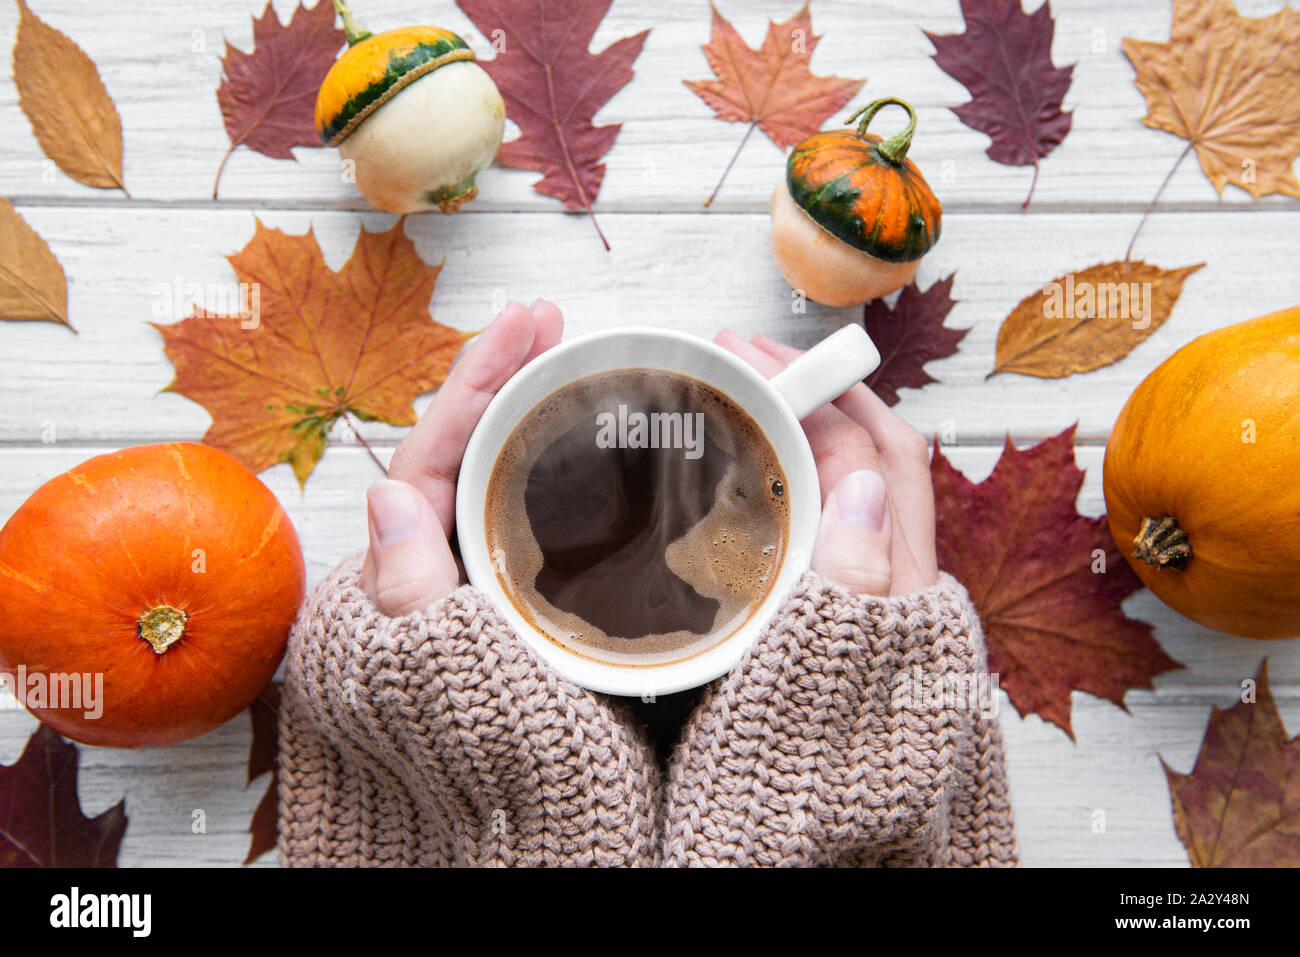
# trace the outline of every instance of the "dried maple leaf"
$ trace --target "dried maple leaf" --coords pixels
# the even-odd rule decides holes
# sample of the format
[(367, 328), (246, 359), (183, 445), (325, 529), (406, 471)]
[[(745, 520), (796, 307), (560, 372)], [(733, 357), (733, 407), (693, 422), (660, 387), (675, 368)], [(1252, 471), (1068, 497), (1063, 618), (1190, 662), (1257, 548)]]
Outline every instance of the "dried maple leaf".
[(40, 725), (32, 735), (15, 765), (0, 767), (0, 868), (65, 867), (113, 868), (127, 823), (123, 801), (91, 820), (83, 815), (77, 792), (78, 750), (46, 725)]
[(278, 723), (281, 689), (280, 682), (271, 682), (249, 708), (252, 731), (246, 783), (250, 784), (263, 775), (269, 773), (270, 777), (266, 790), (255, 811), (249, 830), (251, 836), (250, 847), (244, 864), (248, 864), (276, 846), (278, 832), (277, 812), (278, 794), (277, 765), (278, 741)]
[(0, 198), (0, 319), (17, 320), (48, 320), (72, 327), (67, 316), (67, 281), (62, 267), (43, 239), (21, 218), (8, 199)]
[(904, 287), (892, 309), (881, 299), (873, 300), (864, 307), (864, 325), (881, 356), (880, 364), (865, 383), (891, 407), (899, 402), (897, 389), (903, 387), (919, 388), (936, 381), (924, 369), (925, 363), (953, 355), (969, 330), (958, 330), (945, 327), (944, 321), (955, 303), (950, 294), (953, 280), (951, 276), (936, 282), (923, 293), (914, 282)]
[(1294, 107), (1300, 96), (1300, 12), (1286, 6), (1271, 16), (1256, 18), (1240, 17), (1230, 0), (1175, 0), (1169, 44), (1123, 38), (1123, 48), (1136, 73), (1135, 84), (1146, 99), (1148, 113), (1143, 122), (1150, 127), (1170, 132), (1189, 141), (1141, 217), (1125, 257), (1130, 256), (1143, 225), (1176, 170), (1192, 149), (1196, 150), (1203, 171), (1221, 195), (1229, 181), (1257, 197), (1277, 192), (1300, 197), (1300, 183), (1291, 167), (1300, 150), (1300, 112)]
[(986, 152), (993, 161), (1014, 166), (1034, 166), (1034, 171), (1029, 192), (1022, 206), (1028, 206), (1036, 185), (1040, 161), (1061, 143), (1071, 128), (1072, 114), (1062, 111), (1062, 102), (1071, 85), (1073, 66), (1056, 68), (1050, 56), (1055, 26), (1049, 3), (1043, 3), (1033, 14), (1025, 14), (1019, 0), (961, 0), (966, 32), (954, 35), (926, 34), (937, 50), (933, 58), (942, 69), (968, 89), (972, 101), (952, 110), (965, 125), (989, 136), (992, 141)]
[(1123, 38), (1123, 48), (1136, 72), (1135, 84), (1146, 98), (1148, 113), (1143, 123), (1189, 140), (1187, 150), (1195, 148), (1204, 172), (1220, 193), (1230, 181), (1256, 197), (1277, 192), (1300, 197), (1300, 185), (1291, 166), (1300, 152), (1300, 112), (1295, 108), (1300, 95), (1300, 11), (1285, 6), (1272, 16), (1253, 18), (1239, 16), (1230, 0), (1174, 0), (1170, 43), (1159, 43)]
[(484, 34), (498, 39), (505, 46), (493, 60), (481, 63), (498, 86), (507, 105), (507, 116), (520, 128), (521, 136), (501, 146), (496, 159), (502, 165), (544, 173), (534, 185), (535, 190), (562, 200), (568, 209), (585, 209), (606, 249), (610, 248), (592, 209), (606, 171), (601, 159), (617, 138), (621, 123), (594, 127), (594, 114), (633, 77), (632, 66), (642, 49), (649, 30), (618, 40), (597, 55), (588, 51), (593, 37), (613, 0), (586, 0), (580, 3), (548, 4), (546, 0), (456, 0), (461, 8)]
[(13, 52), (13, 74), (21, 106), (45, 155), (75, 180), (94, 187), (125, 189), (122, 168), (123, 143), (120, 118), (93, 62), (73, 41), (35, 16), (23, 0), (18, 0), (20, 20)]
[(314, 106), (317, 92), (345, 39), (345, 33), (335, 26), (335, 11), (329, 0), (321, 0), (311, 9), (298, 4), (288, 25), (282, 25), (269, 0), (262, 16), (253, 20), (254, 50), (249, 54), (227, 43), (222, 63), (224, 78), (216, 92), (231, 145), (223, 156), (214, 182), (213, 199), (217, 197), (219, 182), (227, 160), (236, 148), (243, 145), (274, 158), (293, 159), (293, 146), (317, 148), (323, 146), (314, 128)]
[(1175, 827), (1194, 867), (1300, 867), (1300, 736), (1289, 739), (1270, 690), (1265, 660), (1256, 676), (1254, 700), (1243, 700), (1226, 711), (1214, 706), (1197, 759), (1190, 775), (1177, 773), (1162, 761), (1170, 791)]
[(427, 308), (441, 266), (429, 266), (419, 257), (400, 220), (386, 232), (362, 231), (350, 259), (338, 273), (327, 268), (312, 231), (297, 237), (257, 224), (254, 237), (230, 262), (250, 300), (242, 315), (217, 315), (198, 309), (181, 323), (157, 325), (177, 374), (165, 391), (176, 391), (203, 405), (214, 418), (203, 440), (228, 452), (255, 472), (288, 461), (302, 485), (322, 454), (332, 425), (348, 412), (363, 420), (382, 420), (395, 425), (412, 425), (416, 419), (411, 399), (443, 383), (452, 360), (470, 335), (432, 321)]
[(1169, 271), (1140, 261), (1123, 261), (1098, 264), (1057, 278), (1021, 301), (1003, 321), (997, 340), (994, 374), (1012, 372), (1044, 378), (1058, 378), (1103, 367), (1121, 359), (1163, 325), (1173, 310), (1187, 277), (1202, 267), (1203, 263)]
[(989, 666), (1021, 715), (1035, 713), (1073, 735), (1070, 720), (1072, 690), (1086, 691), (1122, 706), (1128, 688), (1150, 688), (1153, 676), (1182, 666), (1166, 655), (1152, 636), (1151, 626), (1124, 616), (1121, 601), (1142, 586), (1111, 538), (1105, 519), (1080, 516), (1074, 505), (1085, 474), (1075, 465), (1073, 445), (1074, 426), (1021, 452), (1007, 438), (1002, 455), (989, 478), (975, 486), (950, 464), (936, 446), (932, 462), (939, 566), (965, 584), (979, 613), (988, 647)]
[(812, 32), (808, 2), (791, 19), (779, 24), (770, 20), (765, 40), (758, 51), (749, 48), (734, 27), (711, 5), (713, 19), (710, 41), (702, 47), (717, 80), (684, 81), (686, 86), (712, 108), (719, 119), (750, 124), (736, 152), (705, 206), (711, 205), (728, 173), (756, 125), (780, 148), (787, 149), (819, 130), (826, 119), (846, 105), (866, 81), (811, 74), (809, 63), (820, 37)]

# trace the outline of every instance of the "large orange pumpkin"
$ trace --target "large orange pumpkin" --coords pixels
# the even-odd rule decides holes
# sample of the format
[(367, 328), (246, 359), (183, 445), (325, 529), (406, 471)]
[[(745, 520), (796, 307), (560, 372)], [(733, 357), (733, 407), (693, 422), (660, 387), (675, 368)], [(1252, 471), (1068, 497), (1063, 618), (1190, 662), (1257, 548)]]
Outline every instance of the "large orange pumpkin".
[(1300, 306), (1214, 331), (1194, 340), (1163, 363), (1133, 393), (1121, 413), (1107, 445), (1104, 467), (1104, 489), (1111, 532), (1142, 581), (1169, 606), (1211, 628), (1248, 638), (1273, 639), (1300, 635)]
[[(25, 675), (24, 696), (33, 714), (62, 734), (88, 744), (124, 747), (179, 742), (215, 728), (246, 708), (270, 680), (283, 654), (287, 632), (305, 590), (304, 564), (296, 532), (276, 497), (247, 469), (224, 452), (196, 443), (144, 445), (93, 458), (42, 485), (0, 529), (0, 668), (12, 682)], [(102, 714), (96, 717), (71, 689), (92, 694), (102, 674)]]

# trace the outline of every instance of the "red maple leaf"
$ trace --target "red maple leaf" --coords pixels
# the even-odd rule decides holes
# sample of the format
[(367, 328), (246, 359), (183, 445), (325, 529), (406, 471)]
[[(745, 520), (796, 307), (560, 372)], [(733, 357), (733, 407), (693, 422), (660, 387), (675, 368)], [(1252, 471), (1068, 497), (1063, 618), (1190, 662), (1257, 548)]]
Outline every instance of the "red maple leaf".
[(1269, 687), (1266, 660), (1256, 674), (1254, 698), (1242, 700), (1226, 711), (1214, 707), (1192, 773), (1177, 773), (1162, 761), (1171, 795), (1175, 827), (1194, 867), (1300, 867), (1300, 736), (1289, 739)]
[(1062, 101), (1071, 84), (1073, 66), (1055, 68), (1050, 55), (1055, 25), (1047, 1), (1032, 14), (1025, 14), (1018, 0), (960, 0), (967, 31), (959, 35), (926, 34), (935, 47), (934, 61), (947, 73), (967, 88), (973, 99), (953, 111), (964, 124), (992, 138), (986, 154), (996, 162), (1016, 166), (1034, 165), (1033, 181), (1023, 205), (1028, 205), (1037, 181), (1039, 161), (1060, 144), (1071, 128), (1072, 115), (1062, 111)]
[(610, 248), (592, 210), (606, 170), (601, 159), (617, 137), (621, 124), (594, 126), (594, 113), (633, 77), (632, 65), (641, 51), (649, 30), (618, 40), (599, 54), (589, 52), (590, 42), (613, 0), (549, 4), (544, 0), (456, 0), (466, 14), (501, 51), (493, 60), (481, 63), (498, 86), (507, 105), (507, 116), (520, 127), (521, 137), (502, 145), (496, 157), (502, 165), (544, 173), (534, 189), (559, 199), (570, 209), (586, 209), (606, 249)]
[(759, 50), (750, 49), (732, 25), (710, 3), (713, 15), (710, 41), (702, 47), (717, 80), (684, 81), (685, 85), (713, 109), (719, 119), (750, 124), (737, 149), (705, 206), (710, 206), (756, 125), (781, 149), (791, 147), (819, 130), (826, 119), (846, 105), (866, 81), (813, 75), (808, 64), (821, 37), (813, 34), (808, 2), (790, 20), (780, 23), (770, 21), (764, 41)]
[(281, 692), (281, 682), (271, 682), (249, 707), (252, 731), (246, 783), (251, 784), (264, 774), (270, 774), (267, 788), (255, 811), (249, 830), (251, 835), (250, 848), (243, 864), (248, 864), (276, 846), (278, 834), (278, 778), (277, 774), (278, 726)]
[(1074, 505), (1085, 474), (1074, 464), (1073, 427), (1022, 452), (1007, 438), (1002, 455), (989, 478), (978, 485), (969, 482), (935, 447), (932, 469), (936, 504), (938, 563), (966, 586), (980, 615), (987, 641), (989, 666), (1021, 715), (1035, 712), (1073, 736), (1070, 720), (1072, 690), (1086, 691), (1124, 707), (1123, 696), (1128, 688), (1151, 688), (1154, 675), (1183, 667), (1162, 651), (1148, 624), (1124, 616), (1121, 601), (1142, 586), (1110, 536), (1105, 518), (1081, 517)]
[(872, 300), (864, 308), (863, 324), (882, 357), (880, 364), (865, 382), (889, 406), (899, 403), (897, 389), (903, 387), (918, 388), (937, 381), (924, 370), (924, 363), (953, 355), (969, 329), (949, 329), (943, 323), (956, 301), (950, 297), (953, 280), (951, 276), (936, 282), (923, 293), (913, 281), (903, 288), (894, 306), (890, 308), (883, 299)]
[(346, 37), (335, 25), (335, 11), (329, 0), (321, 0), (310, 10), (299, 3), (288, 26), (281, 24), (269, 1), (262, 16), (253, 21), (254, 51), (248, 54), (227, 43), (222, 63), (225, 76), (216, 93), (231, 144), (222, 159), (214, 185), (214, 200), (225, 163), (236, 148), (243, 145), (274, 158), (291, 159), (293, 146), (322, 147), (314, 126), (314, 106), (317, 93)]
[(127, 823), (123, 801), (92, 819), (83, 816), (77, 792), (78, 749), (43, 724), (32, 735), (17, 762), (11, 766), (0, 766), (0, 868), (90, 867), (99, 868), (115, 867), (117, 854)]

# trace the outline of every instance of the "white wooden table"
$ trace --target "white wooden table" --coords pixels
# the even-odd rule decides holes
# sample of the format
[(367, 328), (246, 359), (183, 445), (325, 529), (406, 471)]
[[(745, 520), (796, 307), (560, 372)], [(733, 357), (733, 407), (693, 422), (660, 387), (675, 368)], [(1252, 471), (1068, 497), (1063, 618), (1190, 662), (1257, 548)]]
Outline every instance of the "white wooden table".
[[(957, 355), (929, 366), (943, 383), (905, 392), (897, 411), (926, 434), (954, 423), (957, 441), (944, 450), (974, 481), (988, 475), (1006, 433), (1027, 444), (1079, 422), (1077, 456), (1089, 473), (1078, 506), (1087, 515), (1104, 511), (1099, 473), (1108, 429), (1132, 388), (1177, 347), (1206, 330), (1300, 302), (1297, 201), (1275, 196), (1258, 203), (1231, 187), (1221, 202), (1193, 160), (1182, 163), (1134, 254), (1166, 267), (1210, 263), (1189, 279), (1171, 321), (1118, 365), (1056, 382), (1004, 375), (987, 382), (999, 322), (1026, 293), (1069, 270), (1121, 257), (1137, 220), (1185, 143), (1140, 124), (1146, 108), (1119, 45), (1123, 36), (1166, 41), (1170, 24), (1169, 0), (1055, 0), (1055, 62), (1077, 64), (1066, 107), (1074, 110), (1073, 131), (1043, 164), (1032, 207), (1021, 211), (1031, 170), (997, 165), (985, 157), (986, 139), (949, 112), (969, 95), (935, 65), (923, 29), (950, 34), (964, 29), (955, 0), (814, 0), (815, 73), (870, 78), (853, 105), (887, 94), (908, 98), (920, 116), (913, 156), (946, 206), (943, 239), (920, 269), (921, 286), (956, 271), (951, 325), (972, 328)], [(48, 323), (0, 323), (0, 517), (7, 517), (39, 484), (94, 454), (143, 442), (200, 438), (210, 419), (200, 406), (176, 394), (157, 394), (173, 375), (151, 321), (179, 321), (192, 303), (173, 300), (176, 283), (230, 284), (234, 278), (225, 260), (252, 236), (255, 218), (294, 233), (313, 226), (332, 268), (340, 267), (362, 225), (384, 228), (392, 218), (369, 210), (342, 177), (334, 150), (300, 149), (295, 163), (240, 150), (228, 162), (218, 203), (210, 200), (213, 178), (227, 142), (215, 96), (224, 39), (246, 50), (263, 0), (138, 0), (130, 5), (32, 0), (34, 12), (75, 40), (95, 61), (124, 121), (125, 177), (133, 198), (85, 187), (48, 168), (7, 77), (0, 85), (0, 189), (57, 254), (69, 277), (69, 311), (78, 334)], [(563, 306), (572, 334), (622, 323), (654, 323), (710, 336), (724, 327), (807, 345), (861, 313), (815, 306), (798, 316), (767, 252), (766, 200), (781, 169), (782, 153), (761, 135), (752, 136), (712, 209), (701, 207), (745, 129), (719, 121), (680, 81), (711, 75), (700, 47), (710, 34), (707, 0), (616, 0), (592, 47), (651, 26), (633, 81), (598, 114), (598, 122), (623, 122), (596, 209), (613, 251), (602, 250), (589, 221), (532, 190), (533, 173), (495, 168), (480, 176), (481, 197), (454, 218), (432, 213), (409, 218), (406, 228), (427, 260), (447, 262), (430, 307), (438, 320), (465, 329), (481, 328), (504, 299), (547, 296)], [(1085, 694), (1074, 695), (1075, 743), (1036, 717), (1021, 719), (1002, 698), (1011, 786), (1025, 865), (1184, 864), (1158, 755), (1180, 770), (1190, 770), (1212, 705), (1228, 706), (1266, 653), (1284, 721), (1300, 732), (1300, 641), (1266, 644), (1217, 635), (1183, 620), (1144, 591), (1125, 604), (1127, 613), (1155, 624), (1158, 641), (1187, 669), (1158, 678), (1155, 692), (1130, 692), (1125, 711)], [(80, 801), (91, 816), (125, 796), (129, 823), (121, 864), (238, 865), (247, 850), (246, 828), (265, 784), (243, 786), (250, 727), (243, 716), (213, 733), (179, 746), (131, 752), (81, 747)], [(362, 493), (379, 472), (361, 448), (339, 436), (301, 492), (286, 465), (262, 473), (298, 526), (312, 582), (366, 539)], [(451, 0), (358, 0), (353, 9), (372, 30), (431, 21), (460, 32), (481, 52), (488, 46)], [(799, 0), (722, 0), (722, 12), (757, 46), (769, 18), (786, 19)], [(0, 763), (15, 761), (35, 723), (24, 711), (0, 710)], [(368, 424), (363, 434), (382, 456), (390, 455), (403, 430)], [(18, 17), (14, 4), (0, 4), (0, 45), (11, 43)], [(1244, 14), (1271, 14), (1278, 0), (1237, 0)], [(206, 811), (207, 834), (190, 833), (195, 808)], [(286, 20), (292, 3), (274, 0)]]

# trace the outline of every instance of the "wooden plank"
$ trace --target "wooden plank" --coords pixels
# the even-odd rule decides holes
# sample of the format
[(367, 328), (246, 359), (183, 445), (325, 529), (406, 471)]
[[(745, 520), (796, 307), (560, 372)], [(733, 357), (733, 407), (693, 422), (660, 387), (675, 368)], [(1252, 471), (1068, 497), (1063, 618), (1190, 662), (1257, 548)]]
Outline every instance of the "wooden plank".
[[(135, 3), (129, 15), (110, 5), (68, 0), (45, 0), (34, 7), (51, 25), (69, 34), (95, 60), (124, 120), (126, 181), (136, 200), (209, 204), (216, 167), (228, 145), (215, 95), (225, 41), (249, 50), (252, 14), (261, 14), (262, 1), (189, 0), (182, 9), (167, 0)], [(593, 41), (597, 52), (623, 35), (652, 28), (633, 81), (598, 114), (599, 123), (625, 123), (609, 156), (600, 210), (694, 210), (708, 196), (743, 135), (744, 126), (720, 122), (680, 81), (712, 76), (700, 47), (710, 35), (706, 0), (617, 0)], [(1074, 110), (1072, 133), (1043, 164), (1033, 209), (1114, 207), (1141, 210), (1186, 145), (1177, 137), (1141, 125), (1146, 108), (1120, 44), (1124, 36), (1163, 42), (1169, 37), (1169, 3), (1116, 4), (1101, 0), (1056, 0), (1055, 62), (1077, 65), (1065, 106)], [(945, 35), (964, 29), (954, 0), (817, 0), (813, 26), (823, 37), (811, 62), (816, 73), (869, 78), (853, 105), (896, 94), (912, 101), (921, 119), (913, 155), (950, 209), (1018, 206), (1028, 191), (1031, 170), (999, 165), (986, 158), (987, 137), (962, 125), (949, 108), (968, 102), (968, 93), (935, 65), (925, 30)], [(297, 163), (275, 160), (241, 149), (229, 160), (220, 201), (243, 206), (363, 208), (332, 150), (298, 148)], [(0, 85), (0, 120), (7, 131), (0, 152), (10, 196), (124, 204), (120, 194), (94, 192), (48, 167), (20, 110), (12, 84)], [(759, 134), (743, 150), (719, 200), (719, 209), (762, 209), (781, 171), (781, 151)], [(369, 0), (363, 19), (377, 29), (430, 20), (463, 32), (484, 57), (490, 45), (455, 6), (402, 0)], [(494, 168), (484, 175), (474, 210), (560, 209), (558, 202), (534, 192), (532, 173)], [(785, 19), (799, 7), (793, 0), (747, 0), (721, 5), (749, 43), (759, 45), (768, 18)], [(1184, 162), (1164, 193), (1168, 204), (1212, 208), (1219, 198), (1194, 161)], [(1293, 200), (1275, 197), (1258, 206), (1240, 189), (1229, 189), (1223, 198), (1234, 206), (1295, 208)], [(1277, 0), (1243, 0), (1236, 5), (1249, 16), (1275, 12)], [(14, 4), (0, 8), (0, 36), (13, 37), (18, 17)], [(274, 6), (286, 19), (294, 3), (275, 0)], [(882, 128), (898, 120), (881, 114)]]
[[(1008, 431), (1018, 438), (1054, 434), (1077, 420), (1082, 441), (1101, 442), (1134, 386), (1177, 348), (1204, 331), (1300, 302), (1294, 248), (1295, 213), (1274, 211), (1171, 214), (1149, 237), (1150, 260), (1167, 267), (1210, 262), (1188, 280), (1171, 320), (1125, 360), (1095, 372), (1055, 381), (1005, 374), (989, 379), (999, 324), (1022, 297), (1063, 274), (1121, 254), (1134, 217), (1128, 214), (953, 214), (942, 242), (922, 264), (921, 287), (956, 271), (950, 326), (972, 328), (956, 356), (929, 365), (940, 384), (903, 392), (899, 413), (927, 434), (947, 431), (963, 443), (995, 440)], [(158, 334), (147, 323), (177, 321), (199, 299), (219, 308), (236, 297), (235, 278), (223, 256), (239, 250), (254, 233), (254, 216), (247, 210), (186, 211), (160, 208), (26, 207), (20, 209), (61, 259), (69, 277), (70, 317), (79, 334), (48, 323), (5, 323), (0, 341), (0, 441), (38, 443), (53, 429), (57, 441), (134, 441), (201, 437), (210, 419), (202, 407), (176, 394), (157, 395), (173, 376)], [(792, 292), (770, 261), (765, 215), (617, 215), (606, 224), (615, 250), (593, 249), (589, 223), (572, 217), (486, 214), (455, 221), (431, 216), (409, 217), (405, 227), (428, 262), (446, 261), (431, 304), (434, 317), (457, 328), (480, 329), (506, 300), (548, 296), (566, 308), (570, 335), (621, 324), (654, 324), (709, 336), (728, 327), (806, 346), (862, 313), (808, 304), (806, 314), (794, 314)], [(345, 212), (279, 212), (263, 216), (266, 224), (299, 234), (312, 226), (332, 268), (340, 268), (359, 234), (358, 215)], [(401, 430), (367, 423), (362, 434), (379, 441), (395, 441)], [(373, 213), (359, 218), (371, 230), (387, 228), (393, 217)]]

